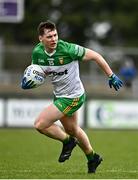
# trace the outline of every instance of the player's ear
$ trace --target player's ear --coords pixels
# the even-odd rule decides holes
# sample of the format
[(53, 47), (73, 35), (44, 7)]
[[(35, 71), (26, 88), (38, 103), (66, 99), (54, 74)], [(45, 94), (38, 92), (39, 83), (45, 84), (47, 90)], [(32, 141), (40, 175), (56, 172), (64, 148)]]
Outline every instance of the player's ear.
[(39, 41), (42, 42), (42, 36), (39, 36)]

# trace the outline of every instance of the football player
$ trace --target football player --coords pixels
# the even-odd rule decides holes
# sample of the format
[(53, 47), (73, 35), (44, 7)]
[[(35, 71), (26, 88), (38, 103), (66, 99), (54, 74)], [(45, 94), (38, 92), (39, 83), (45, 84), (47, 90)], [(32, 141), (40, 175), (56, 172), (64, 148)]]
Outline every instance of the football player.
[[(36, 119), (35, 124), (35, 128), (41, 133), (49, 137), (57, 140), (63, 142), (63, 147), (58, 161), (61, 163), (67, 160), (71, 155), (73, 148), (78, 144), (84, 153), (87, 159), (88, 173), (95, 173), (96, 169), (102, 160), (101, 156), (95, 152), (90, 142), (88, 137), (81, 127), (80, 129), (77, 121), (78, 121), (77, 111), (82, 105), (85, 101), (85, 91), (82, 83), (79, 76), (79, 60), (83, 63), (91, 61), (95, 62), (105, 73), (108, 79), (110, 88), (114, 87), (113, 88), (117, 91), (122, 86), (122, 82), (113, 72), (103, 57), (98, 53), (92, 50), (73, 43), (66, 42), (58, 38), (58, 34), (56, 26), (53, 22), (49, 21), (41, 22), (38, 27), (38, 37), (40, 42), (34, 47), (32, 54), (32, 64), (38, 64), (51, 79), (54, 89), (54, 98), (53, 103), (44, 109), (42, 111)], [(55, 124), (53, 123), (59, 119), (65, 130), (65, 131)], [(24, 83), (24, 90), (26, 87)], [(31, 86), (29, 87), (26, 88), (32, 88)]]

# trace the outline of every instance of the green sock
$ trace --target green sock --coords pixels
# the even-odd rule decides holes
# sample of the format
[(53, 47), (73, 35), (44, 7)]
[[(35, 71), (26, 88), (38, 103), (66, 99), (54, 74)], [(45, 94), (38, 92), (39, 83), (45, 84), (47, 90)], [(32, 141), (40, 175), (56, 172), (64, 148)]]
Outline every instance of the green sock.
[(90, 152), (92, 153), (86, 154), (86, 157), (88, 161), (89, 161), (93, 159), (94, 155), (94, 151)]
[(67, 144), (69, 142), (70, 136), (67, 136), (63, 141), (62, 140), (63, 144)]

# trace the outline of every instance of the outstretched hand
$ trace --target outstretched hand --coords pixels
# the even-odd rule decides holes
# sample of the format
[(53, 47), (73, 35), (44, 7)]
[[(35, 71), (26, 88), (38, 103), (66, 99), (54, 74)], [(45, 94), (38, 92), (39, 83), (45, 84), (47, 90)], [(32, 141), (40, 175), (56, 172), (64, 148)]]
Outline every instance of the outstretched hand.
[(112, 74), (109, 78), (109, 84), (110, 88), (115, 87), (113, 88), (117, 91), (123, 86), (123, 82), (114, 74)]

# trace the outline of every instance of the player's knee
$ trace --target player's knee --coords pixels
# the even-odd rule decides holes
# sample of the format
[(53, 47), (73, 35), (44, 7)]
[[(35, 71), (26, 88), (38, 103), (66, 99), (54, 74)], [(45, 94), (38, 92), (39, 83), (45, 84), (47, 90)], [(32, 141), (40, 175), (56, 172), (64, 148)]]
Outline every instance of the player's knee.
[(36, 130), (40, 130), (40, 127), (38, 122), (36, 122), (34, 123), (34, 127)]
[(43, 122), (42, 124), (41, 121), (37, 120), (34, 124), (35, 129), (39, 131), (42, 131), (44, 128)]
[(76, 136), (78, 132), (78, 130), (77, 126), (72, 126), (74, 127), (67, 128), (66, 131), (69, 135), (74, 136)]

